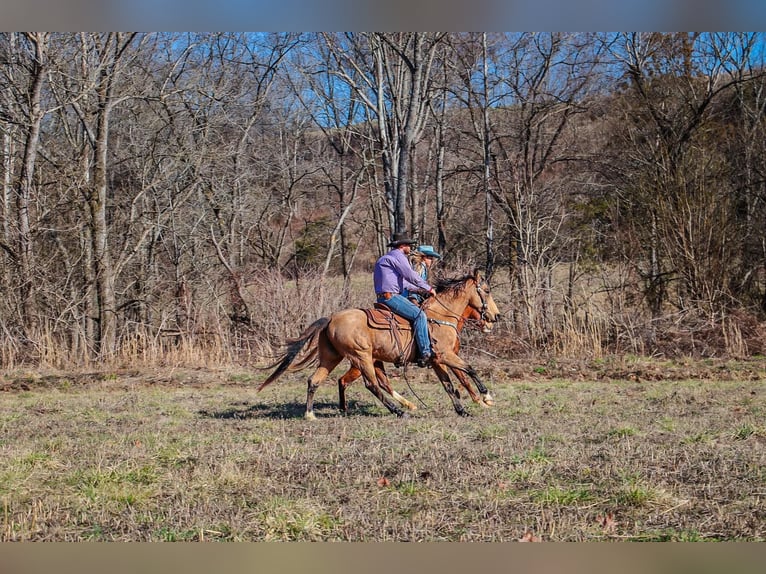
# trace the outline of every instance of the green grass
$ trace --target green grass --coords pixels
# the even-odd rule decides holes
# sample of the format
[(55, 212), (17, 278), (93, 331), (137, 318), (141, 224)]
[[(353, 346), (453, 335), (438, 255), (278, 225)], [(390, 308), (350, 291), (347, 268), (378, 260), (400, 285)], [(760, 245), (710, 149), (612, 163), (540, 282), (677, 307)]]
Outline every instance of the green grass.
[(625, 438), (634, 436), (638, 434), (638, 432), (635, 428), (631, 427), (620, 427), (615, 429), (611, 430), (607, 433), (608, 436), (618, 438)]
[(748, 422), (743, 424), (734, 430), (734, 438), (738, 440), (746, 440), (751, 437), (760, 436), (766, 435), (762, 427), (760, 427)]
[(590, 502), (594, 499), (591, 489), (585, 485), (576, 486), (564, 488), (557, 486), (551, 486), (539, 491), (532, 491), (529, 496), (533, 501), (548, 506), (568, 506), (577, 505)]

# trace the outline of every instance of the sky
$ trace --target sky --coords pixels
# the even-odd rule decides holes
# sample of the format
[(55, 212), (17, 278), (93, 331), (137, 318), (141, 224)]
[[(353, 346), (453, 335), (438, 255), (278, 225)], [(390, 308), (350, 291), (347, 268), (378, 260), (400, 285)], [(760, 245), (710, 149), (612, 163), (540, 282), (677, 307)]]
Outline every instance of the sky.
[(766, 29), (766, 2), (758, 0), (389, 0), (385, 2), (364, 0), (5, 0), (0, 7), (0, 31), (97, 31), (101, 30), (162, 31), (491, 31), (756, 31)]

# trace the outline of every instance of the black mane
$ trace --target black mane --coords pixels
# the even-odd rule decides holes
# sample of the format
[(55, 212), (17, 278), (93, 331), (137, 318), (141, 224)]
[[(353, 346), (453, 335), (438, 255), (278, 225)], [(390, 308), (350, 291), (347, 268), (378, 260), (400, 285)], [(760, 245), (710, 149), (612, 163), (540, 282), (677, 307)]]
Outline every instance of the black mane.
[(460, 278), (444, 278), (440, 279), (435, 283), (434, 288), (437, 293), (453, 292), (457, 292), (465, 288), (468, 281), (474, 278), (474, 277), (471, 273)]

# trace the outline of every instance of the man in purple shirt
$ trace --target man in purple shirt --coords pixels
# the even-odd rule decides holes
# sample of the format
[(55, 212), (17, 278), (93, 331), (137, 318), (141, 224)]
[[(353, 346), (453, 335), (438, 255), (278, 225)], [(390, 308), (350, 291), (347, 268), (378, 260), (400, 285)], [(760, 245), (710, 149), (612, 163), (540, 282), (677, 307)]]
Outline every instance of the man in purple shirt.
[(417, 242), (406, 237), (405, 233), (395, 233), (388, 246), (392, 249), (376, 261), (373, 278), (377, 301), (386, 305), (395, 313), (412, 322), (414, 336), (420, 352), (420, 357), (417, 362), (418, 366), (425, 367), (432, 360), (432, 353), (428, 331), (426, 315), (420, 308), (402, 295), (403, 291), (422, 291), (435, 295), (434, 289), (413, 270), (408, 260), (408, 256), (412, 248)]

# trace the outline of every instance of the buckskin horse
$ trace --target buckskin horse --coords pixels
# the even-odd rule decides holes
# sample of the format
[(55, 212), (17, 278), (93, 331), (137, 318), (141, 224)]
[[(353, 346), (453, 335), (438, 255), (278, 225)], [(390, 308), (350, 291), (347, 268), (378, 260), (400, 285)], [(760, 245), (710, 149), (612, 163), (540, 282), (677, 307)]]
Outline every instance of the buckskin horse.
[[(477, 394), (463, 371), (454, 368), (453, 373), (468, 393), (473, 402), (485, 407), (493, 406), (494, 400), (491, 395), (481, 382), (477, 380), (477, 387), (480, 394)], [(457, 335), (453, 351), (458, 354), (460, 346), (460, 334), (467, 321), (476, 322), (487, 333), (490, 329), (482, 318), (482, 313), (468, 305), (459, 319), (455, 323), (449, 322), (447, 323), (454, 326)], [(374, 360), (375, 370), (379, 385), (404, 407), (410, 410), (416, 410), (417, 406), (403, 397), (393, 389), (388, 378), (382, 361)], [(361, 376), (361, 371), (357, 368), (352, 366), (338, 380), (339, 409), (343, 412), (347, 412), (347, 403), (345, 393), (347, 387)], [(434, 323), (435, 319), (429, 317), (429, 322)]]
[[(346, 309), (316, 320), (297, 338), (287, 342), (285, 352), (279, 360), (268, 368), (276, 368), (256, 390), (260, 391), (288, 371), (298, 370), (318, 362), (317, 368), (308, 379), (306, 418), (314, 419), (313, 398), (318, 387), (344, 358), (349, 360), (351, 367), (360, 371), (367, 389), (382, 402), (390, 412), (401, 417), (405, 413), (390, 396), (382, 391), (375, 369), (375, 361), (398, 363), (412, 361), (417, 351), (412, 343), (411, 330), (401, 330), (397, 339), (391, 331), (369, 327), (367, 313), (362, 309)], [(468, 415), (460, 400), (459, 394), (452, 383), (445, 368), (465, 372), (480, 388), (484, 387), (476, 371), (455, 352), (458, 335), (455, 323), (469, 306), (479, 311), (486, 331), (491, 330), (499, 314), (488, 284), (478, 270), (462, 278), (441, 280), (435, 287), (436, 295), (427, 300), (425, 311), (429, 319), (429, 330), (436, 355), (432, 362), (432, 366), (459, 415)]]

